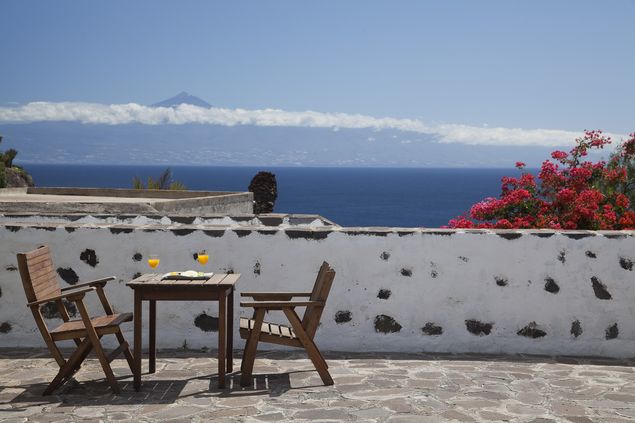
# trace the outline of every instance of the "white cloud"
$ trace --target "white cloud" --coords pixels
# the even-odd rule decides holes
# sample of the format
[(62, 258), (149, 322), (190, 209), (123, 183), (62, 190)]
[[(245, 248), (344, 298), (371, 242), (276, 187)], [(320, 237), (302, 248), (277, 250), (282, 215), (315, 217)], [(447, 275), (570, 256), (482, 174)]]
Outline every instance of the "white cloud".
[[(19, 107), (0, 107), (0, 123), (24, 123), (46, 121), (73, 121), (89, 124), (100, 124), (117, 125), (135, 123), (150, 125), (169, 124), (175, 125), (192, 123), (229, 126), (241, 125), (302, 127), (340, 129), (361, 129), (365, 128), (377, 130), (389, 129), (426, 134), (436, 137), (439, 142), (490, 145), (524, 145), (547, 146), (570, 145), (581, 133), (561, 130), (480, 127), (457, 124), (444, 124), (432, 125), (416, 119), (380, 118), (357, 114), (333, 113), (326, 113), (310, 111), (292, 112), (275, 109), (247, 110), (243, 109), (205, 108), (184, 104), (174, 108), (150, 107), (133, 103), (108, 105), (93, 103), (67, 102), (33, 102)], [(614, 135), (619, 139), (622, 135)]]

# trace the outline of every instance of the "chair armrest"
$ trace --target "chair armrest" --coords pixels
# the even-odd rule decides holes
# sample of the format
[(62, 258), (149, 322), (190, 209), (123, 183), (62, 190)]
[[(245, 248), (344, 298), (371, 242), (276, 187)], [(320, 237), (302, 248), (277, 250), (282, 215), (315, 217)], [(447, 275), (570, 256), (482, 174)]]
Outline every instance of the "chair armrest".
[(314, 306), (324, 306), (325, 302), (323, 301), (250, 301), (248, 302), (240, 302), (241, 307), (263, 308), (270, 309), (278, 309), (299, 307)]
[(79, 288), (81, 288), (89, 286), (99, 286), (103, 287), (106, 283), (112, 280), (114, 280), (117, 278), (115, 276), (111, 276), (109, 277), (103, 278), (83, 283), (77, 284), (67, 287), (61, 289), (62, 292)]
[(282, 300), (284, 301), (289, 300), (293, 297), (309, 297), (313, 294), (310, 292), (240, 292), (241, 297), (251, 297), (259, 301), (264, 300)]
[(45, 303), (71, 297), (76, 297), (81, 298), (88, 292), (93, 291), (97, 288), (91, 287), (85, 287), (75, 291), (69, 292), (59, 295), (43, 299), (28, 303), (27, 304), (28, 307), (38, 306)]

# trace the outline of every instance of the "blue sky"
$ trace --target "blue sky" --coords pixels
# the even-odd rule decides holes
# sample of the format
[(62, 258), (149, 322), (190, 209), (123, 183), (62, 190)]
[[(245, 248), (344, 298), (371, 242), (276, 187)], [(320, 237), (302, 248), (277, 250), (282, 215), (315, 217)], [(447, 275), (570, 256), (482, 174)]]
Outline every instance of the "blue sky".
[(330, 1), (308, 2), (288, 1), (218, 2), (204, 1), (67, 1), (43, 2), (1, 0), (0, 6), (0, 106), (11, 107), (14, 103), (80, 101), (102, 103), (152, 103), (186, 90), (219, 107), (252, 109), (277, 108), (285, 110), (356, 113), (377, 117), (415, 118), (428, 122), (532, 129), (537, 128), (576, 131), (595, 127), (619, 134), (635, 131), (635, 44), (635, 1)]

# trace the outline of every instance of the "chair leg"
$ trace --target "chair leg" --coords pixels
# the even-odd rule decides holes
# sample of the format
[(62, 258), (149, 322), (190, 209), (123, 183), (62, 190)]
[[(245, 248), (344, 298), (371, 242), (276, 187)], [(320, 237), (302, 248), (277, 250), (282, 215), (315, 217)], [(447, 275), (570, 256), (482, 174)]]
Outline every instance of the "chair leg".
[(262, 325), (265, 313), (265, 308), (258, 308), (255, 313), (255, 318), (254, 327), (250, 332), (246, 343), (241, 365), (241, 378), (240, 383), (242, 387), (247, 386), (251, 383), (252, 375), (256, 352)]
[(110, 366), (107, 356), (105, 354), (100, 342), (100, 338), (97, 334), (88, 314), (88, 312), (81, 298), (76, 304), (84, 323), (86, 331), (101, 365), (107, 379), (114, 393), (119, 395), (120, 391), (119, 386)]
[[(132, 373), (134, 374), (134, 370), (135, 366), (134, 363), (134, 359), (129, 348), (130, 347), (126, 347), (123, 352), (126, 359), (130, 368)], [(117, 338), (120, 345), (121, 345), (125, 342), (126, 342), (124, 337), (121, 331), (121, 329), (119, 329), (115, 334)]]
[(43, 393), (44, 396), (49, 395), (62, 384), (79, 369), (80, 365), (88, 354), (91, 348), (91, 343), (89, 339), (85, 338), (60, 369), (54, 379), (50, 383)]
[(284, 308), (283, 311), (289, 320), (293, 328), (296, 335), (306, 350), (309, 357), (313, 363), (322, 380), (325, 385), (333, 385), (332, 377), (328, 371), (328, 367), (325, 361), (316, 345), (307, 335), (296, 312), (291, 308)]

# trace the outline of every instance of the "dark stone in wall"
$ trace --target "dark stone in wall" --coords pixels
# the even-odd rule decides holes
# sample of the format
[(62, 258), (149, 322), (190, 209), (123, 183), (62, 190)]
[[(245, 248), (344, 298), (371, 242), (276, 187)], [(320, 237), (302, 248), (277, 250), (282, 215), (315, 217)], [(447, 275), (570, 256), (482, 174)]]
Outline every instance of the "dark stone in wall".
[(170, 220), (177, 223), (184, 224), (192, 224), (194, 221), (196, 217), (194, 216), (169, 216)]
[(96, 267), (96, 266), (99, 262), (94, 249), (85, 249), (80, 255), (80, 259), (92, 267)]
[(264, 226), (278, 226), (282, 224), (283, 222), (283, 218), (279, 217), (259, 216), (258, 218)]
[(57, 227), (43, 226), (36, 226), (33, 228), (39, 230), (52, 231), (56, 231), (57, 229)]
[(553, 236), (556, 234), (553, 232), (536, 232), (531, 234), (532, 236), (536, 236), (540, 238), (548, 238)]
[(412, 275), (412, 271), (411, 269), (403, 268), (400, 271), (401, 275), (407, 277), (411, 277)]
[(285, 232), (287, 236), (291, 239), (296, 239), (303, 238), (309, 240), (321, 240), (327, 238), (331, 231), (324, 231), (302, 230), (290, 230), (288, 228)]
[(266, 230), (260, 230), (256, 231), (260, 234), (265, 235), (276, 235), (279, 231), (276, 229), (270, 229)]
[(385, 237), (391, 232), (387, 230), (385, 231), (378, 231), (358, 230), (348, 230), (344, 231), (341, 231), (347, 235), (353, 236), (357, 236), (361, 235), (366, 236), (376, 236)]
[(223, 237), (225, 233), (225, 230), (223, 229), (219, 229), (221, 230), (204, 230), (203, 233), (208, 236), (215, 238)]
[(378, 293), (377, 298), (382, 299), (388, 299), (391, 295), (391, 290), (387, 289), (380, 289), (380, 291)]
[(520, 233), (497, 233), (498, 236), (507, 240), (514, 240), (520, 238), (524, 234)]
[(438, 276), (438, 272), (436, 270), (432, 269), (430, 273), (430, 276), (433, 278), (437, 278)]
[(624, 257), (620, 257), (620, 258), (619, 262), (621, 267), (625, 270), (632, 271), (633, 269), (633, 261), (630, 259)]
[(403, 327), (391, 317), (386, 315), (379, 315), (375, 317), (374, 324), (375, 331), (377, 332), (386, 334), (399, 332)]
[(260, 275), (261, 273), (261, 266), (260, 262), (256, 261), (253, 268), (253, 273), (256, 275)]
[(608, 300), (612, 299), (612, 295), (608, 292), (606, 287), (597, 277), (593, 276), (592, 278), (591, 276), (592, 285), (595, 295), (598, 299), (607, 300)]
[(336, 312), (335, 317), (334, 319), (336, 323), (340, 324), (348, 322), (352, 320), (352, 313), (349, 311), (340, 311)]
[(194, 232), (196, 230), (192, 229), (171, 229), (172, 233), (177, 236), (185, 236), (190, 234)]
[(8, 271), (16, 271), (18, 270), (16, 266), (14, 265), (9, 265), (5, 267), (5, 270)]
[[(60, 319), (62, 318), (58, 307), (55, 301), (51, 301), (44, 304), (41, 308), (42, 315), (47, 319)], [(76, 317), (77, 313), (77, 309), (74, 303), (67, 300), (62, 300), (64, 305), (65, 306), (70, 317)]]
[(566, 261), (566, 252), (565, 250), (561, 250), (557, 258), (558, 260), (559, 261), (564, 264)]
[(545, 279), (545, 283), (544, 287), (545, 291), (549, 292), (553, 294), (557, 294), (558, 293), (560, 289), (558, 285), (553, 278), (549, 277), (548, 277), (546, 278)]
[(218, 318), (210, 316), (205, 313), (202, 313), (196, 317), (194, 322), (195, 326), (202, 330), (202, 331), (207, 332), (218, 331)]
[(484, 323), (477, 320), (466, 320), (465, 322), (467, 330), (471, 333), (475, 335), (489, 335), (493, 327), (493, 323)]
[(75, 285), (79, 280), (79, 278), (77, 274), (73, 269), (69, 267), (70, 268), (57, 268), (57, 272), (60, 277), (66, 282), (71, 285)]
[(0, 286), (0, 299), (2, 296), (2, 290)]
[(65, 229), (67, 233), (71, 233), (75, 231), (77, 229), (73, 227), (65, 227)]
[(390, 258), (390, 253), (384, 251), (380, 256), (381, 259), (386, 261), (387, 260)]
[(114, 227), (109, 228), (109, 229), (112, 234), (128, 233), (132, 233), (134, 229), (130, 228)]
[(589, 250), (588, 249), (585, 253), (586, 256), (590, 258), (595, 258), (593, 259), (597, 258), (597, 255), (593, 252)]
[(443, 331), (442, 327), (435, 324), (435, 323), (431, 322), (427, 322), (421, 330), (422, 330), (423, 334), (431, 336), (436, 335), (442, 335)]
[(604, 234), (604, 237), (608, 239), (623, 239), (627, 237), (627, 235), (626, 234), (618, 233), (613, 233), (611, 234)]
[(241, 229), (236, 229), (232, 231), (240, 238), (250, 235), (252, 232), (251, 230)]
[(591, 233), (572, 233), (564, 232), (563, 235), (571, 239), (577, 240), (582, 239), (588, 237), (595, 236)]
[(537, 324), (534, 322), (530, 322), (530, 323), (521, 329), (517, 332), (517, 335), (522, 336), (533, 338), (538, 338), (546, 336), (546, 332), (537, 328)]
[(469, 258), (464, 256), (458, 256), (458, 259), (462, 261), (467, 263), (468, 261), (469, 263)]
[(230, 268), (223, 269), (224, 273), (229, 274), (233, 274), (235, 273), (234, 269), (230, 267)]
[(141, 272), (137, 272), (133, 275), (133, 279), (135, 279), (141, 276), (142, 274)]
[(9, 333), (12, 329), (12, 325), (8, 322), (2, 322), (4, 323), (0, 324), (0, 333), (5, 333), (3, 334)]
[(508, 279), (505, 278), (500, 276), (496, 276), (494, 277), (496, 284), (497, 285), (503, 287), (508, 285)]
[(583, 332), (580, 321), (578, 320), (577, 320), (573, 322), (572, 321), (570, 333), (576, 338), (580, 336)]
[(137, 252), (137, 253), (134, 254), (132, 258), (134, 262), (140, 262), (143, 258), (142, 254)]
[(21, 230), (21, 227), (19, 226), (5, 226), (5, 230), (6, 229), (12, 232), (16, 232)]
[(619, 333), (619, 331), (617, 323), (614, 323), (614, 324), (610, 326), (606, 329), (605, 336), (607, 340), (614, 339), (618, 337)]

